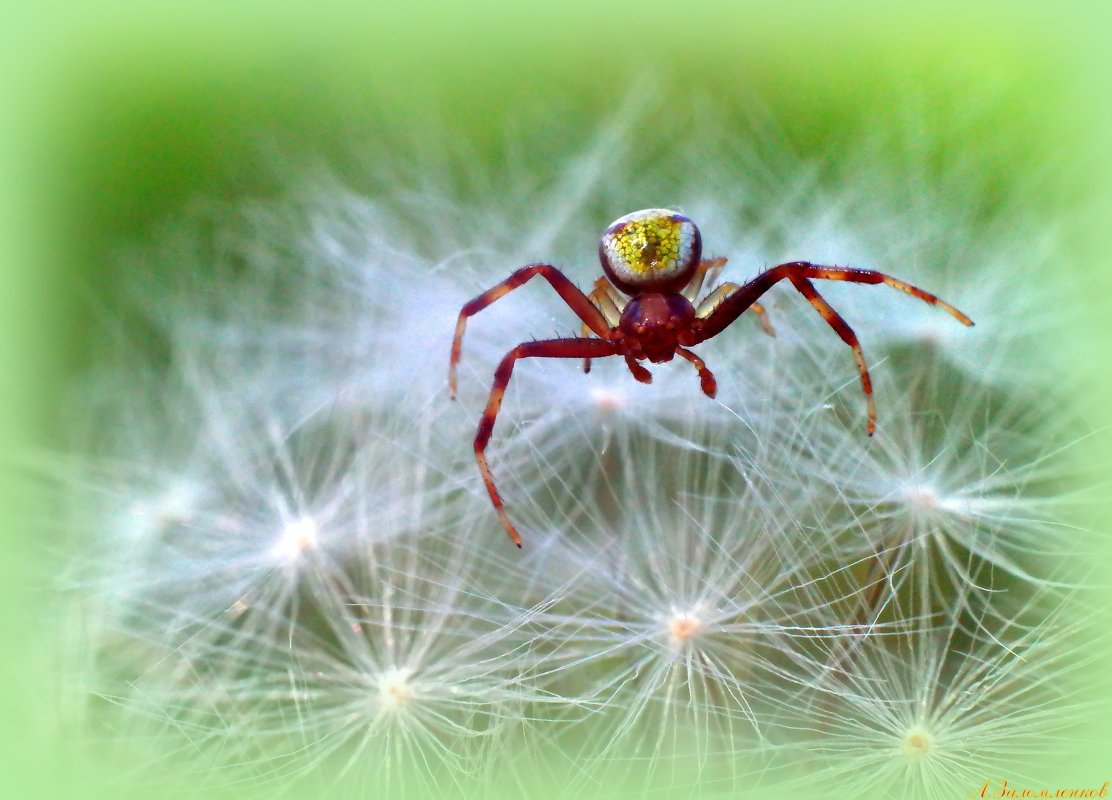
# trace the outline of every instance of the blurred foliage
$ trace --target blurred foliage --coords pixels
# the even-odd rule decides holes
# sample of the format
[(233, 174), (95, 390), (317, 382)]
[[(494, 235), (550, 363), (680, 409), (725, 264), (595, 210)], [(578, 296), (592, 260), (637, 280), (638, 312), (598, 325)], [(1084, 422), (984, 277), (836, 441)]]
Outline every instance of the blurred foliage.
[[(404, 12), (319, 19), (201, 14), (152, 20), (136, 11), (72, 34), (40, 77), (44, 123), (38, 146), (50, 247), (59, 272), (49, 326), (64, 349), (65, 372), (85, 362), (91, 291), (98, 305), (115, 296), (118, 248), (145, 239), (193, 197), (256, 195), (278, 191), (282, 177), (272, 156), (320, 160), (358, 184), (361, 159), (385, 158), (414, 135), (441, 136), (444, 142), (466, 142), (469, 161), (497, 167), (508, 135), (526, 143), (546, 161), (575, 145), (547, 137), (543, 121), (555, 111), (565, 125), (593, 129), (645, 75), (660, 99), (680, 117), (695, 113), (690, 97), (710, 97), (725, 119), (745, 119), (757, 104), (801, 157), (835, 157), (841, 145), (907, 122), (910, 111), (941, 158), (967, 150), (980, 168), (998, 172), (1001, 195), (1077, 145), (1068, 123), (1072, 107), (1045, 31), (986, 20), (883, 14), (869, 5), (834, 12), (801, 6), (776, 13), (723, 4), (705, 4), (688, 11), (649, 3), (592, 12), (567, 4), (558, 12), (489, 7), (436, 11), (436, 24), (422, 25)], [(667, 121), (641, 131), (648, 170), (666, 158), (671, 128)], [(1070, 176), (1057, 176), (1067, 191)]]

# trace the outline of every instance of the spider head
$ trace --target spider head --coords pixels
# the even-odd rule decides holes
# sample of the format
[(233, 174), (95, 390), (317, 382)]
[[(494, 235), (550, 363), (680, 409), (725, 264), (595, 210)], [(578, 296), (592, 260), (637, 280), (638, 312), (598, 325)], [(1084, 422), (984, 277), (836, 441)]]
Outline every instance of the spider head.
[(666, 295), (654, 292), (645, 292), (630, 298), (624, 309), (619, 324), (620, 330), (627, 342), (633, 344), (640, 353), (637, 357), (644, 357), (655, 363), (663, 363), (671, 360), (676, 352), (681, 334), (689, 329), (695, 317), (695, 310), (685, 297), (676, 293)]
[(599, 243), (599, 256), (604, 271), (610, 281), (622, 292), (633, 295), (644, 292), (671, 293), (680, 291), (690, 280), (699, 262), (701, 254), (701, 236), (698, 229), (692, 221), (680, 213), (665, 209), (646, 209), (628, 214), (616, 220), (604, 232)]

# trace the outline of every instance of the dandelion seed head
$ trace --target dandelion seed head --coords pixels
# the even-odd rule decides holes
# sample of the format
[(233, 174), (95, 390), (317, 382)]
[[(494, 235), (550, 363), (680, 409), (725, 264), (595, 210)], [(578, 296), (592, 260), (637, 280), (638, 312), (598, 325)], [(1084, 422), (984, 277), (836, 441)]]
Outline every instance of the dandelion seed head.
[(942, 507), (942, 500), (937, 490), (929, 484), (913, 483), (903, 487), (902, 495), (906, 502), (914, 506), (926, 509), (934, 509)]
[[(800, 715), (807, 720), (793, 722), (812, 731), (805, 739), (824, 752), (812, 777), (821, 784), (834, 780), (859, 796), (930, 798), (944, 796), (976, 782), (986, 769), (1017, 774), (1033, 765), (1009, 760), (1070, 749), (1079, 713), (1092, 699), (1093, 683), (1083, 659), (1071, 645), (1089, 641), (1093, 633), (1080, 618), (1066, 618), (1060, 605), (1047, 614), (1046, 601), (1057, 602), (1049, 590), (1041, 589), (1011, 607), (980, 607), (978, 625), (953, 618), (934, 624), (922, 617), (907, 630), (865, 638), (838, 675), (828, 672), (814, 682), (827, 690), (826, 698), (789, 710), (789, 715)], [(1038, 621), (1031, 627), (1019, 621), (1030, 611)]]
[(305, 516), (289, 522), (285, 525), (272, 551), (273, 555), (281, 562), (293, 563), (305, 552), (318, 546), (320, 532), (318, 524), (315, 519), (309, 516)]
[(702, 615), (702, 609), (698, 606), (690, 611), (674, 613), (667, 621), (667, 628), (672, 645), (677, 648), (682, 648), (687, 646), (703, 633), (706, 625)]
[[(1047, 571), (1026, 571), (1076, 533), (1051, 513), (1063, 468), (1044, 454), (1064, 443), (1060, 428), (1035, 424), (1053, 402), (1025, 386), (1035, 346), (1070, 318), (1033, 287), (1056, 245), (999, 247), (1025, 231), (1003, 215), (999, 238), (965, 220), (968, 175), (930, 173), (930, 192), (896, 168), (889, 175), (846, 148), (845, 166), (808, 164), (783, 151), (782, 136), (743, 136), (708, 109), (677, 148), (674, 172), (639, 169), (642, 111), (627, 106), (588, 141), (579, 157), (536, 159), (497, 178), (469, 166), (435, 177), (439, 158), (385, 159), (371, 197), (320, 174), (296, 183), (283, 198), (209, 208), (163, 254), (182, 276), (168, 298), (153, 279), (139, 294), (169, 356), (134, 387), (108, 369), (90, 416), (110, 445), (88, 482), (108, 511), (73, 527), (88, 539), (74, 594), (89, 608), (112, 607), (95, 632), (96, 688), (119, 715), (100, 725), (137, 737), (144, 719), (161, 726), (174, 754), (202, 755), (214, 776), (242, 768), (284, 783), (290, 772), (318, 781), (346, 775), (391, 797), (416, 787), (458, 797), (463, 784), (548, 755), (566, 727), (583, 747), (567, 757), (588, 782), (607, 770), (638, 772), (653, 788), (671, 787), (679, 762), (741, 784), (738, 764), (782, 734), (842, 795), (920, 797), (923, 783), (960, 785), (996, 753), (1057, 725), (1058, 673), (1031, 666), (1070, 653), (1045, 647), (1026, 662), (1017, 653), (1050, 630), (1015, 635), (992, 592), (976, 591), (983, 565), (1037, 582)], [(658, 196), (663, 185), (701, 227), (711, 254), (730, 258), (718, 281), (743, 282), (764, 267), (794, 258), (885, 270), (944, 296), (978, 320), (975, 332), (895, 291), (825, 282), (819, 287), (859, 335), (873, 373), (879, 431), (868, 441), (858, 377), (844, 345), (788, 284), (761, 297), (777, 336), (766, 337), (753, 314), (698, 351), (719, 379), (716, 402), (703, 397), (689, 363), (652, 364), (653, 385), (637, 384), (620, 358), (597, 359), (586, 376), (577, 360), (523, 360), (513, 374), (489, 462), (527, 546), (507, 549), (468, 447), (496, 365), (518, 341), (581, 334), (581, 320), (538, 278), (468, 322), (457, 404), (446, 403), (444, 363), (460, 306), (524, 263), (554, 262), (581, 288), (598, 276), (597, 235), (632, 196)], [(476, 190), (463, 202), (444, 189), (472, 182)], [(979, 603), (994, 613), (964, 626)], [(920, 591), (907, 603), (905, 574)]]
[(902, 740), (902, 752), (909, 761), (916, 761), (930, 756), (936, 749), (935, 737), (926, 729), (919, 727), (914, 727), (907, 731)]
[(382, 674), (378, 680), (378, 706), (383, 713), (396, 713), (408, 706), (414, 699), (415, 690), (411, 680), (411, 670), (404, 668), (391, 667)]
[(978, 506), (983, 506), (986, 512), (990, 512), (993, 502), (992, 498), (981, 496), (978, 487), (974, 484), (956, 492), (945, 493), (928, 484), (913, 482), (904, 486), (899, 495), (909, 507), (925, 514), (933, 513), (958, 517), (976, 517)]

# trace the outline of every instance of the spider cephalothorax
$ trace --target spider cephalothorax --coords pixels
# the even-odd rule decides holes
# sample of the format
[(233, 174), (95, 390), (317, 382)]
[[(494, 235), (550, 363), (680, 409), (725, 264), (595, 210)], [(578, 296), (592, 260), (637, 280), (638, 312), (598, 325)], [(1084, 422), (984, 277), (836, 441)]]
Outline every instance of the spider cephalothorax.
[(681, 213), (664, 209), (648, 209), (621, 216), (603, 232), (598, 251), (606, 277), (597, 280), (591, 293), (584, 294), (551, 264), (532, 264), (520, 268), (503, 281), (469, 301), (460, 311), (450, 356), (449, 387), (454, 399), (456, 391), (456, 372), (467, 319), (537, 274), (543, 276), (581, 320), (585, 337), (524, 342), (513, 349), (500, 361), (474, 443), (475, 456), (492, 502), (511, 540), (520, 547), (521, 538), (507, 517), (484, 453), (516, 361), (524, 357), (582, 358), (587, 371), (593, 358), (622, 355), (636, 380), (651, 384), (652, 376), (638, 361), (668, 362), (677, 354), (697, 368), (703, 393), (712, 398), (716, 393), (716, 379), (699, 356), (687, 349), (718, 334), (749, 309), (759, 314), (766, 331), (773, 333), (758, 299), (779, 280), (787, 279), (803, 295), (852, 350), (866, 397), (869, 436), (876, 430), (876, 412), (868, 369), (856, 334), (819, 293), (810, 279), (836, 280), (870, 284), (883, 283), (943, 308), (966, 326), (974, 324), (965, 314), (932, 294), (886, 274), (872, 270), (818, 265), (803, 261), (787, 262), (767, 270), (743, 286), (725, 281), (700, 299), (705, 278), (725, 265), (726, 258), (701, 260), (701, 236), (695, 224)]

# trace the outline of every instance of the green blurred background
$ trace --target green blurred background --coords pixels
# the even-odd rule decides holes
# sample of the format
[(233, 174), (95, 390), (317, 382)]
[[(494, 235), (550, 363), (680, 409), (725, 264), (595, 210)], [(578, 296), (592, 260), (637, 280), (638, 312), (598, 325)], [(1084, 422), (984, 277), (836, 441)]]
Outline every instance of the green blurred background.
[[(739, 102), (757, 92), (801, 157), (820, 156), (871, 131), (904, 124), (909, 90), (926, 98), (924, 128), (943, 147), (969, 148), (1001, 194), (1036, 181), (1049, 188), (1030, 202), (1085, 210), (1071, 235), (1072, 257), (1062, 270), (1084, 270), (1092, 292), (1074, 308), (1046, 310), (1075, 319), (1088, 348), (1077, 353), (1078, 369), (1092, 372), (1091, 395), (1079, 399), (1096, 426), (1109, 423), (1110, 380), (1112, 201), (1109, 13), (1085, 4), (982, 4), (975, 10), (938, 3), (893, 12), (886, 4), (744, 3), (612, 3), (601, 6), (564, 2), (544, 5), (505, 4), (355, 6), (314, 3), (297, 12), (256, 4), (227, 7), (93, 3), (79, 10), (57, 4), (0, 11), (1, 78), (0, 245), (0, 433), (5, 451), (61, 444), (55, 425), (62, 388), (94, 358), (97, 316), (114, 313), (122, 279), (116, 258), (122, 248), (148, 239), (196, 196), (263, 196), (281, 190), (279, 176), (259, 143), (277, 143), (284, 154), (322, 160), (343, 175), (416, 130), (468, 141), (477, 163), (497, 158), (515, 110), (551, 107), (589, 129), (610, 112), (641, 74), (657, 75), (664, 99), (692, 89)], [(5, 480), (1, 499), (10, 536), (4, 566), (5, 686), (14, 710), (4, 712), (6, 752), (25, 767), (3, 778), (26, 782), (22, 796), (42, 796), (46, 786), (66, 787), (65, 771), (54, 761), (54, 732), (37, 723), (51, 696), (49, 670), (27, 665), (50, 621), (36, 618), (39, 551), (50, 542), (32, 541), (34, 507), (17, 480)], [(975, 130), (947, 116), (948, 107), (977, 107), (983, 96), (985, 104)], [(645, 152), (654, 152), (653, 130), (647, 131)]]

